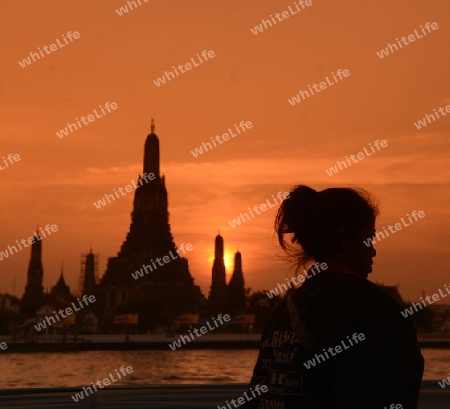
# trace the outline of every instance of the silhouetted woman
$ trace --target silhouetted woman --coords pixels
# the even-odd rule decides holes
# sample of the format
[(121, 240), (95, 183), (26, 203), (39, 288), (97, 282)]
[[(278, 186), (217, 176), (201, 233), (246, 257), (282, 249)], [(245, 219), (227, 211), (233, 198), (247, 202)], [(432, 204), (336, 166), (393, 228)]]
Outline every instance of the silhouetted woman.
[(316, 263), (306, 274), (301, 274), (290, 282), (304, 282), (301, 287), (291, 292), (278, 308), (263, 332), (260, 351), (251, 382), (250, 387), (260, 384), (268, 385), (269, 391), (246, 403), (245, 408), (272, 409), (310, 408), (315, 409), (382, 409), (392, 407), (407, 409), (416, 409), (423, 372), (423, 359), (418, 345), (416, 333), (411, 320), (401, 315), (402, 307), (366, 278), (372, 270), (372, 259), (377, 254), (369, 239), (375, 235), (375, 220), (378, 214), (377, 206), (365, 191), (346, 188), (330, 188), (319, 192), (307, 186), (297, 186), (278, 209), (275, 225), (281, 247), (296, 258), (299, 266)]

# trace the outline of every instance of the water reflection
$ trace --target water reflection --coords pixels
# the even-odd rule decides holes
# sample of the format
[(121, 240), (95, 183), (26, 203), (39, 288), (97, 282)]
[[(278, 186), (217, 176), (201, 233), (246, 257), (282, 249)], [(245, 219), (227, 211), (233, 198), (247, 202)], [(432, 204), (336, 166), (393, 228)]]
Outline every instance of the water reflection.
[[(101, 380), (123, 365), (133, 367), (133, 373), (117, 381), (113, 385), (190, 384), (246, 383), (250, 380), (258, 350), (180, 350), (174, 351), (99, 351), (56, 353), (12, 353), (2, 355), (2, 370), (0, 374), (0, 389), (25, 388), (71, 387), (86, 386), (92, 381)], [(424, 379), (440, 380), (448, 376), (450, 369), (450, 349), (424, 349), (425, 365)]]

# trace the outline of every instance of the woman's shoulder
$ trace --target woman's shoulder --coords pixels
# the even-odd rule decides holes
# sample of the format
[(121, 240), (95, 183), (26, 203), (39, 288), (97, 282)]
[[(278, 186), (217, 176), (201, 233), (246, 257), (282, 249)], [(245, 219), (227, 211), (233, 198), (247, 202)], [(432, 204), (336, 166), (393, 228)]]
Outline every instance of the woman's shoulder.
[(333, 273), (323, 273), (305, 281), (303, 285), (294, 292), (293, 296), (293, 300), (300, 310), (313, 308), (317, 308), (322, 305), (336, 311), (353, 309), (354, 310), (366, 310), (364, 311), (376, 310), (381, 314), (384, 312), (390, 314), (396, 312), (400, 313), (402, 307), (379, 287), (371, 281), (347, 274)]
[(367, 295), (371, 295), (375, 297), (382, 296), (384, 293), (371, 281), (348, 274), (340, 273), (332, 273), (325, 272), (323, 273), (312, 277), (306, 280), (301, 287), (298, 288), (295, 293), (295, 298), (299, 298), (302, 293), (320, 293), (321, 291), (328, 292), (332, 291), (333, 292), (348, 293), (363, 292)]

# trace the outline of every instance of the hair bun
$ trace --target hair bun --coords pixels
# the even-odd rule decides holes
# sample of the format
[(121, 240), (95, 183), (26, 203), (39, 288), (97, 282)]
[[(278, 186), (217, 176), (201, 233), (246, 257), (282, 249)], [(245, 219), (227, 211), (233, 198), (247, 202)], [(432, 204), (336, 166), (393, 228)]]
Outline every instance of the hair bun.
[(308, 186), (302, 185), (295, 187), (290, 193), (290, 198), (294, 197), (294, 201), (298, 202), (298, 204), (307, 204), (305, 203), (316, 201), (318, 197), (319, 193), (314, 189)]
[(336, 230), (341, 226), (346, 226), (356, 234), (362, 233), (375, 219), (378, 214), (378, 208), (368, 193), (361, 189), (343, 188), (329, 188), (319, 192), (308, 186), (300, 185), (291, 189), (289, 198), (283, 201), (278, 211), (275, 221), (275, 227), (281, 247), (289, 253), (291, 247), (283, 235), (288, 234), (293, 234), (290, 238), (290, 242), (300, 246), (300, 251), (295, 252), (299, 265), (322, 256), (334, 243), (333, 238)]
[[(311, 210), (316, 207), (317, 208), (319, 192), (310, 187), (304, 185), (300, 185), (291, 190), (289, 194), (291, 196), (283, 202), (282, 205), (284, 216), (283, 225), (284, 223), (284, 233), (292, 233), (297, 232), (304, 223), (304, 216), (308, 214), (311, 218)], [(310, 219), (313, 226), (314, 221)]]

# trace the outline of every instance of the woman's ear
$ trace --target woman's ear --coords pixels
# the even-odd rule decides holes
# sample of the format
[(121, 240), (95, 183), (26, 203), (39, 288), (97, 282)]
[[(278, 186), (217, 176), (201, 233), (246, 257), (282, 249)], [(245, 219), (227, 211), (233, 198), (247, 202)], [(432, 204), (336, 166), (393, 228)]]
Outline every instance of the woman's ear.
[(338, 230), (336, 231), (336, 235), (337, 243), (339, 250), (345, 253), (349, 251), (349, 240), (350, 236), (349, 234), (350, 232), (347, 226), (343, 225), (344, 226), (340, 226)]

